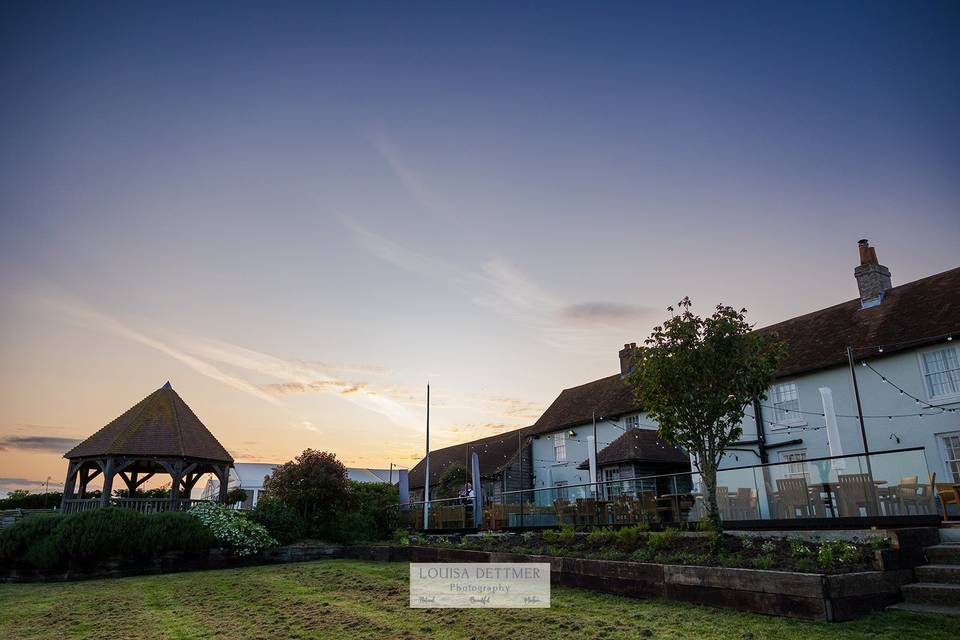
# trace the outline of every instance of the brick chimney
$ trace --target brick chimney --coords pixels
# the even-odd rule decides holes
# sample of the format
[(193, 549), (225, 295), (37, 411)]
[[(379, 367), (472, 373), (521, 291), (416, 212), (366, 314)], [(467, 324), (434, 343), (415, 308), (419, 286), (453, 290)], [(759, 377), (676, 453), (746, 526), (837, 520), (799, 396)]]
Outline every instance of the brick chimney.
[(861, 308), (873, 307), (880, 304), (886, 291), (892, 287), (890, 270), (886, 267), (879, 264), (875, 248), (870, 246), (868, 239), (863, 239), (858, 242), (860, 265), (855, 268), (854, 274), (857, 280), (861, 301)]
[(621, 377), (624, 377), (632, 371), (634, 354), (637, 347), (636, 343), (629, 343), (624, 345), (623, 349), (619, 351), (620, 364), (621, 370)]

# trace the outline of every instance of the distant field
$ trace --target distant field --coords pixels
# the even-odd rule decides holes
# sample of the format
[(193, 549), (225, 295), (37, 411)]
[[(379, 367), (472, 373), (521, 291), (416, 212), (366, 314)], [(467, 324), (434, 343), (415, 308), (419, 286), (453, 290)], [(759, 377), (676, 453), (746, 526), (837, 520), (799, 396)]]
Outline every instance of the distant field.
[(789, 639), (796, 638), (867, 639), (957, 639), (957, 621), (903, 612), (880, 613), (854, 622), (837, 624), (790, 620), (671, 602), (628, 599), (569, 588), (554, 588), (550, 610), (412, 610), (408, 608), (407, 565), (343, 560), (62, 584), (0, 585), (0, 638), (131, 638), (142, 639), (181, 638), (371, 638), (465, 638), (545, 639), (604, 638)]

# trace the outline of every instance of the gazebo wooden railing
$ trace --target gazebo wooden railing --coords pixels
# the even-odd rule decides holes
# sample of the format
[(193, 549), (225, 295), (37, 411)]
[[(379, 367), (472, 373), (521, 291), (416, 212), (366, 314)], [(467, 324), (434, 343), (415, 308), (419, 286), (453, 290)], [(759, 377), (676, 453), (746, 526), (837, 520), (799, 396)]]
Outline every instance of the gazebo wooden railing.
[(100, 508), (106, 506), (113, 506), (130, 509), (143, 513), (153, 513), (171, 511), (186, 511), (195, 505), (210, 502), (209, 500), (183, 499), (172, 501), (168, 498), (111, 498), (108, 504), (104, 505), (100, 498), (90, 499), (68, 499), (63, 502), (63, 513), (75, 513)]

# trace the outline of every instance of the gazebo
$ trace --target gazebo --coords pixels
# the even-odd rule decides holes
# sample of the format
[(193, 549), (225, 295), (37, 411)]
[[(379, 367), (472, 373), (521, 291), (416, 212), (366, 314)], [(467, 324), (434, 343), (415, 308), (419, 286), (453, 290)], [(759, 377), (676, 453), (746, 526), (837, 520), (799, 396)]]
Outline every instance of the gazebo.
[[(70, 512), (113, 505), (148, 511), (177, 511), (190, 508), (192, 489), (204, 474), (213, 473), (219, 481), (219, 500), (225, 502), (230, 471), (234, 461), (231, 456), (167, 382), (127, 411), (63, 455), (69, 461), (61, 509)], [(171, 479), (169, 498), (135, 498), (137, 489), (157, 474), (169, 475)], [(102, 474), (103, 480), (102, 494), (99, 499), (83, 499), (88, 483)], [(116, 477), (123, 482), (127, 490), (127, 498), (112, 497)]]

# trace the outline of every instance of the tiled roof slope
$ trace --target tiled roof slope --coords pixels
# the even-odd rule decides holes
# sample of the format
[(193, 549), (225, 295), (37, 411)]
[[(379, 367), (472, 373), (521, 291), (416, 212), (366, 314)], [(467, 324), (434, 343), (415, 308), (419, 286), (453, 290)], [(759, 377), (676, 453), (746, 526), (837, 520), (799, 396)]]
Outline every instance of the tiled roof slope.
[[(675, 464), (679, 466), (688, 466), (690, 461), (689, 456), (680, 449), (672, 446), (659, 439), (655, 430), (647, 429), (631, 428), (597, 453), (597, 467), (630, 461), (649, 462), (661, 464)], [(579, 466), (584, 469), (588, 468), (588, 460)]]
[(123, 455), (141, 457), (180, 457), (233, 463), (232, 457), (173, 389), (168, 382), (68, 452), (63, 456), (69, 459), (109, 455)]
[[(433, 487), (440, 475), (449, 465), (456, 463), (467, 465), (469, 454), (475, 451), (478, 455), (481, 477), (492, 477), (516, 456), (518, 449), (518, 432), (526, 433), (526, 427), (492, 436), (431, 451), (430, 456), (430, 482)], [(409, 472), (408, 481), (410, 488), (420, 488), (424, 486), (425, 458), (420, 460)]]
[[(778, 377), (786, 377), (847, 363), (846, 346), (852, 346), (860, 356), (866, 355), (864, 348), (884, 346), (884, 355), (920, 346), (945, 336), (960, 333), (960, 267), (887, 290), (881, 304), (863, 309), (859, 298), (763, 328), (758, 332), (776, 332), (788, 347), (787, 359), (778, 372)], [(874, 358), (879, 354), (874, 350), (868, 354)]]
[(530, 435), (555, 431), (592, 421), (595, 409), (597, 419), (610, 418), (640, 410), (634, 399), (632, 391), (624, 382), (619, 373), (598, 380), (564, 390), (560, 394), (533, 426), (530, 431)]
[[(863, 309), (859, 298), (759, 329), (758, 332), (776, 332), (787, 345), (788, 356), (776, 375), (779, 379), (847, 363), (846, 346), (854, 347), (858, 356), (867, 356), (867, 348), (884, 345), (883, 356), (923, 345), (950, 335), (960, 335), (960, 267), (887, 290), (881, 304)], [(530, 430), (529, 435), (547, 433), (590, 422), (595, 408), (597, 417), (613, 417), (641, 410), (621, 376), (617, 374), (562, 391)], [(876, 350), (868, 350), (874, 359), (880, 355)]]

